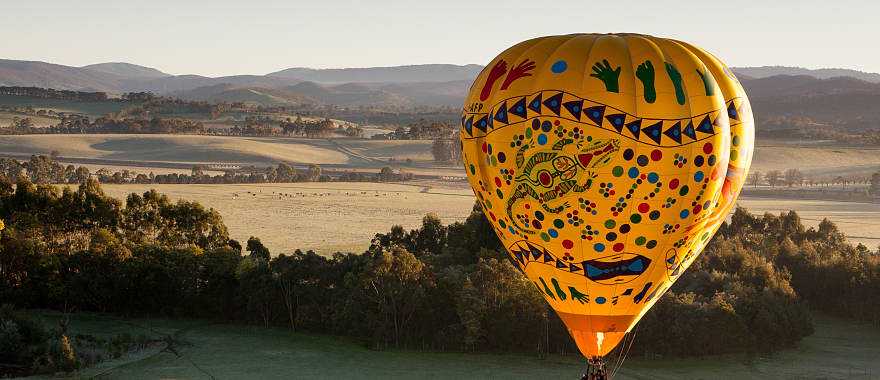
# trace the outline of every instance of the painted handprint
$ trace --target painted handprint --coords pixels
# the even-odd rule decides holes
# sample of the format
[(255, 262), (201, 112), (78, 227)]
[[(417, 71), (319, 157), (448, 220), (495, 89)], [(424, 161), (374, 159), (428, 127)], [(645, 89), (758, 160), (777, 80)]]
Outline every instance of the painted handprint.
[(677, 101), (680, 105), (684, 105), (686, 101), (686, 98), (683, 86), (681, 73), (671, 64), (666, 61), (665, 65), (667, 73), (669, 77), (673, 83), (675, 91)]
[(480, 93), (480, 101), (484, 101), (488, 99), (489, 95), (491, 94), (492, 88), (495, 82), (503, 76), (507, 71), (507, 64), (504, 60), (500, 60), (490, 71), (482, 89)]
[(706, 96), (713, 96), (715, 87), (714, 79), (711, 74), (706, 71), (705, 73), (700, 71), (699, 69), (696, 69), (697, 74), (701, 77), (704, 85)]
[(608, 92), (619, 93), (619, 85), (618, 81), (621, 70), (620, 65), (616, 69), (612, 69), (610, 63), (605, 59), (602, 60), (604, 61), (595, 63), (592, 68), (593, 72), (590, 76), (601, 80), (604, 84)]
[(636, 77), (639, 78), (643, 85), (644, 89), (644, 100), (648, 103), (654, 103), (656, 99), (656, 91), (654, 82), (655, 74), (653, 65), (650, 60), (647, 60), (638, 66), (636, 72)]
[(533, 75), (529, 72), (536, 67), (535, 62), (525, 58), (522, 62), (512, 69), (510, 71), (499, 89), (506, 90), (511, 83), (520, 78), (529, 76)]

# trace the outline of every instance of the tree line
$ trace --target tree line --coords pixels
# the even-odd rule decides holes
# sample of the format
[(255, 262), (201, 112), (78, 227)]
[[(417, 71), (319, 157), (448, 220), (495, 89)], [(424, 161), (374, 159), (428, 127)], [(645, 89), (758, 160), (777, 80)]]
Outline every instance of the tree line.
[(58, 161), (58, 152), (48, 155), (32, 155), (28, 161), (20, 161), (10, 158), (0, 158), (0, 176), (12, 180), (25, 176), (29, 181), (40, 184), (79, 184), (93, 177), (101, 183), (116, 184), (217, 184), (264, 183), (327, 182), (331, 181), (362, 182), (368, 181), (379, 182), (391, 182), (412, 180), (413, 174), (395, 171), (390, 167), (384, 167), (375, 173), (349, 171), (329, 174), (323, 173), (319, 165), (311, 164), (303, 171), (286, 163), (260, 168), (249, 166), (233, 170), (223, 170), (222, 174), (207, 174), (211, 170), (209, 166), (199, 164), (193, 166), (190, 174), (180, 173), (154, 174), (137, 173), (126, 169), (115, 171), (105, 168), (93, 172), (86, 166), (65, 165)]
[[(47, 308), (72, 312), (92, 311), (131, 316), (193, 317), (289, 328), (294, 330), (348, 336), (376, 349), (401, 348), (438, 351), (522, 352), (540, 355), (577, 353), (563, 325), (540, 295), (541, 290), (515, 269), (477, 203), (467, 220), (445, 225), (435, 216), (427, 215), (419, 228), (408, 231), (398, 225), (375, 236), (366, 252), (324, 255), (296, 250), (275, 256), (254, 236), (243, 244), (230, 238), (219, 214), (194, 202), (173, 201), (154, 191), (129, 195), (124, 203), (105, 195), (96, 181), (88, 180), (75, 189), (33, 184), (23, 177), (15, 184), (0, 181), (0, 218), (7, 223), (0, 236), (0, 298), (18, 308)], [(862, 246), (850, 246), (832, 222), (824, 221), (816, 228), (805, 228), (795, 212), (754, 216), (739, 208), (688, 271), (639, 323), (631, 354), (655, 356), (695, 356), (730, 353), (766, 353), (790, 346), (813, 332), (810, 309), (880, 324), (880, 304), (873, 302), (880, 293), (880, 255)], [(38, 353), (47, 343), (25, 343), (21, 335), (13, 346), (31, 345), (28, 352)], [(0, 361), (29, 360), (0, 350)]]
[(798, 169), (794, 168), (783, 170), (770, 170), (766, 172), (751, 170), (747, 178), (747, 184), (756, 187), (762, 185), (766, 185), (774, 188), (779, 186), (794, 187), (800, 187), (804, 186), (811, 187), (837, 185), (841, 185), (845, 188), (848, 185), (861, 184), (870, 184), (875, 180), (871, 177), (855, 176), (844, 176), (840, 175), (831, 177), (821, 178), (812, 178), (808, 177)]

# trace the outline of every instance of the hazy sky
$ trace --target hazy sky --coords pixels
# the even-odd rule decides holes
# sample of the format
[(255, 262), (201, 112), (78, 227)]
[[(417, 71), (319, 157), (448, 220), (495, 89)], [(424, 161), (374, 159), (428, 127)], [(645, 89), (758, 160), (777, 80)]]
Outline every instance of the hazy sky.
[(326, 68), (378, 66), (427, 63), (484, 64), (507, 46), (534, 36), (583, 32), (637, 32), (688, 40), (714, 53), (732, 66), (759, 65), (788, 65), (808, 67), (840, 67), (880, 72), (880, 2), (864, 0), (783, 1), (765, 0), (644, 1), (540, 0), (522, 1), (436, 0), (432, 1), (400, 0), (345, 1), (339, 0), (250, 0), (178, 1), (0, 0), (0, 58), (37, 60), (76, 66), (109, 61), (123, 61), (154, 67), (172, 74), (230, 75), (237, 74), (263, 74), (295, 66)]

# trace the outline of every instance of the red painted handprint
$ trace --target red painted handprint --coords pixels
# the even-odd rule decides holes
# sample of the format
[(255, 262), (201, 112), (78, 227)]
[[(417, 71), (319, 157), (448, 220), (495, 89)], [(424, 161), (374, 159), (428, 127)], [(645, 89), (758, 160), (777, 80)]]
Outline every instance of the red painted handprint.
[(489, 96), (492, 90), (494, 83), (504, 75), (507, 71), (507, 65), (504, 60), (500, 60), (491, 70), (481, 91), (480, 96), (480, 101), (485, 101)]
[(500, 89), (503, 90), (507, 89), (514, 81), (520, 78), (529, 76), (533, 75), (529, 72), (536, 67), (535, 62), (528, 59), (525, 59), (508, 73), (508, 74)]

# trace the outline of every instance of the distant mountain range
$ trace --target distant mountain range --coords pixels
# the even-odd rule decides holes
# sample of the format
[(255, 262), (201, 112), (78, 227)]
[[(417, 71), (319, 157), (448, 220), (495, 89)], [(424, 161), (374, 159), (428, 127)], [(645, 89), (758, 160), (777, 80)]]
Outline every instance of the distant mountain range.
[(813, 69), (809, 69), (797, 67), (777, 66), (761, 66), (759, 67), (737, 67), (732, 69), (737, 75), (750, 78), (762, 78), (780, 75), (787, 75), (794, 76), (799, 75), (808, 76), (820, 79), (826, 79), (838, 77), (850, 77), (873, 83), (880, 83), (880, 73), (872, 73), (849, 69), (831, 68)]
[(0, 86), (31, 86), (73, 90), (117, 93), (146, 91), (196, 100), (227, 101), (241, 101), (272, 105), (308, 103), (323, 103), (344, 106), (358, 106), (373, 105), (402, 107), (420, 105), (460, 106), (471, 82), (483, 67), (478, 65), (434, 64), (387, 67), (328, 69), (292, 68), (264, 75), (239, 75), (214, 78), (196, 75), (170, 75), (153, 68), (126, 63), (105, 63), (76, 67), (33, 61), (0, 60)]
[[(248, 102), (267, 105), (326, 104), (345, 106), (368, 106), (407, 107), (424, 105), (460, 107), (473, 79), (483, 66), (440, 64), (362, 68), (328, 69), (292, 68), (264, 75), (242, 75), (211, 78), (197, 75), (170, 75), (152, 68), (126, 63), (104, 63), (80, 67), (75, 67), (32, 61), (0, 60), (0, 86), (30, 86), (115, 93), (146, 91), (193, 100)], [(843, 69), (808, 69), (793, 67), (766, 66), (733, 68), (747, 90), (759, 121), (774, 119), (803, 117), (818, 122), (859, 129), (880, 127), (880, 74)]]

